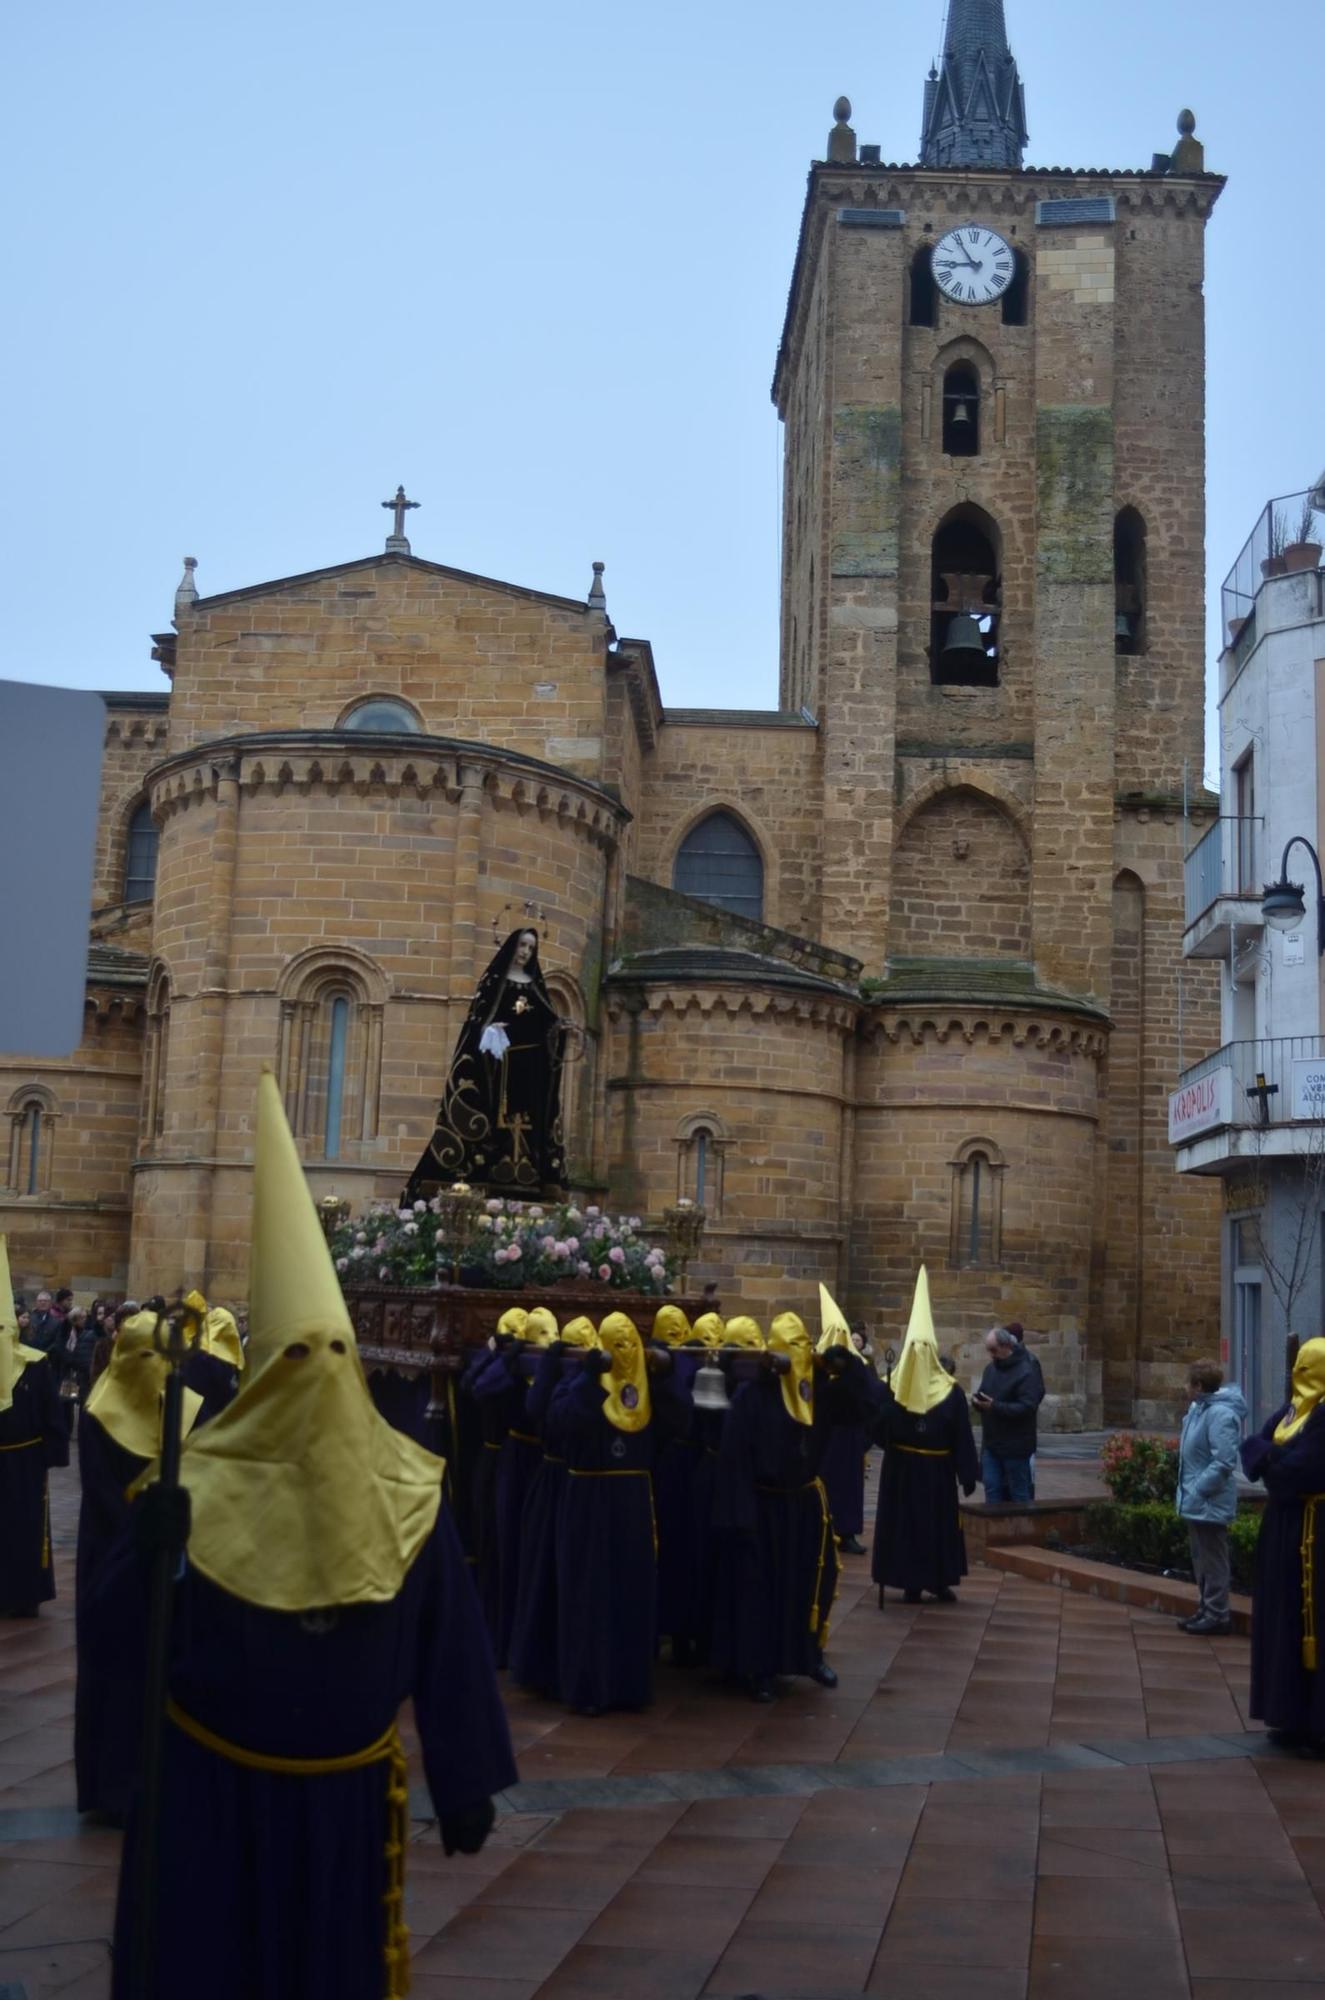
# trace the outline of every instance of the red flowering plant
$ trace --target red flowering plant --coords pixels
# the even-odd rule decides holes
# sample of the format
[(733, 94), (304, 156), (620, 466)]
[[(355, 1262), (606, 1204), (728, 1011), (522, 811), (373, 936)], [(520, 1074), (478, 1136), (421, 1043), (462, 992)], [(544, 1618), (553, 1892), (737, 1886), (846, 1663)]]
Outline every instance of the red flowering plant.
[(1179, 1464), (1178, 1439), (1121, 1431), (1109, 1436), (1100, 1450), (1101, 1473), (1110, 1492), (1119, 1503), (1130, 1504), (1157, 1501), (1171, 1503), (1176, 1495)]

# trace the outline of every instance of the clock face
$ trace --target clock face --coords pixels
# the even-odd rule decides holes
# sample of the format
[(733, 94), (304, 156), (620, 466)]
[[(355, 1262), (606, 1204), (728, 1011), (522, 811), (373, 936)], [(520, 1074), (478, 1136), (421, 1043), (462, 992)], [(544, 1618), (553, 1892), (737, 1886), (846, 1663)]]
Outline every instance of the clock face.
[(935, 245), (932, 254), (932, 269), (936, 284), (946, 298), (957, 304), (976, 306), (991, 303), (1005, 292), (1014, 277), (1015, 263), (1012, 247), (996, 232), (979, 224), (967, 223), (947, 232)]

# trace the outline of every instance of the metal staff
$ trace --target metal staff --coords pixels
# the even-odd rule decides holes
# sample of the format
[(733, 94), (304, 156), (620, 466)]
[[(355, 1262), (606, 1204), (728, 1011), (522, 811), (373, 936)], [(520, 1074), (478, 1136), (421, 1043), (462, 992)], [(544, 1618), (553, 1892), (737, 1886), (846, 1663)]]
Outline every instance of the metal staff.
[(162, 1399), (162, 1435), (158, 1477), (144, 1496), (144, 1523), (150, 1522), (150, 1574), (144, 1690), (142, 1781), (133, 1935), (134, 1991), (144, 2000), (158, 2000), (157, 1961), (157, 1893), (162, 1764), (173, 1588), (188, 1536), (188, 1496), (180, 1484), (182, 1392), (181, 1366), (191, 1339), (201, 1325), (201, 1313), (181, 1302), (172, 1317), (162, 1308), (157, 1314), (152, 1340), (169, 1367)]

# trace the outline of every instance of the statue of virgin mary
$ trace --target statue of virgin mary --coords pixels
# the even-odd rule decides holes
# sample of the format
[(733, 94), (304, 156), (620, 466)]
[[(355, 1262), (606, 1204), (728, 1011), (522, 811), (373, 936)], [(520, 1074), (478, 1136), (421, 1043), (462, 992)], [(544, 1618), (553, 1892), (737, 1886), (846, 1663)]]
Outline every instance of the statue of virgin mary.
[(410, 1202), (461, 1179), (496, 1194), (532, 1198), (564, 1190), (565, 1164), (561, 1114), (561, 1089), (565, 1028), (549, 996), (539, 962), (537, 931), (524, 927), (509, 934), (483, 975), (456, 1043), (434, 1132), (412, 1176), (405, 1197)]

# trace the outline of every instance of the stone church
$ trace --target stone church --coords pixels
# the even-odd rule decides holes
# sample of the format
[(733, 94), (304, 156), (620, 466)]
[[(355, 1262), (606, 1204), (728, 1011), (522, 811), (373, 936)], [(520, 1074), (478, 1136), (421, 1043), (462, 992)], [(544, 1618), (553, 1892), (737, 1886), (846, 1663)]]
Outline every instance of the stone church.
[(315, 1192), (364, 1200), (400, 1189), (430, 1130), (452, 1046), (496, 937), (533, 922), (556, 1005), (581, 1028), (565, 1101), (572, 1185), (652, 1220), (681, 1193), (703, 1202), (708, 1225), (696, 1278), (717, 1280), (728, 1311), (813, 1306), (820, 1277), (885, 1340), (899, 1338), (917, 1264), (929, 1264), (941, 1335), (968, 1369), (992, 1320), (1019, 1318), (1041, 1354), (1057, 1422), (1154, 1420), (1176, 1402), (1186, 1359), (1218, 1342), (1218, 1240), (1207, 1185), (1174, 1176), (1164, 1120), (1171, 1077), (1218, 1040), (1217, 995), (1180, 974), (1185, 772), (1202, 766), (1204, 226), (1221, 189), (1184, 113), (1173, 152), (1138, 170), (1025, 168), (1025, 101), (998, 0), (951, 0), (942, 55), (924, 86), (919, 164), (890, 165), (853, 134), (846, 100), (809, 180), (772, 389), (786, 438), (779, 705), (759, 711), (667, 707), (648, 640), (625, 636), (609, 615), (599, 564), (587, 600), (465, 573), (413, 552), (400, 499), (383, 553), (206, 597), (189, 562), (155, 654), (169, 686), (159, 694), (110, 694), (84, 1043), (68, 1062), (0, 1065), (7, 1145), (0, 1211), (18, 1282), (137, 1291), (197, 1282), (218, 1299), (244, 1295), (254, 1086), (263, 1062), (276, 1070)]

